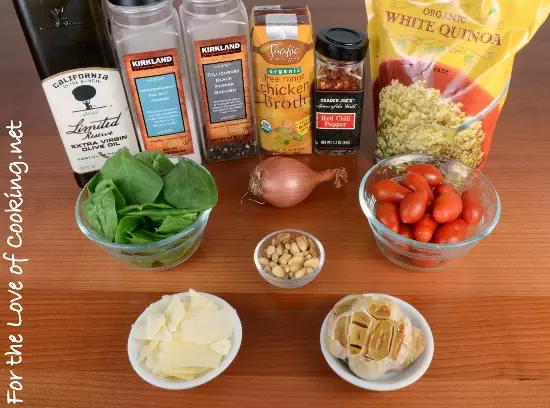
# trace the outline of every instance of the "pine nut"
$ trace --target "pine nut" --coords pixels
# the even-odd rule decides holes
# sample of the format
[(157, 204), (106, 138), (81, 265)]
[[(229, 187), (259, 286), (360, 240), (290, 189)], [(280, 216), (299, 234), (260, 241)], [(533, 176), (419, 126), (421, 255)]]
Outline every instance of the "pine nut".
[(288, 254), (284, 254), (280, 256), (278, 262), (280, 263), (278, 264), (284, 265), (288, 264), (288, 262), (292, 257), (292, 255)]
[(307, 241), (302, 238), (303, 237), (299, 237), (296, 239), (296, 243), (300, 251), (305, 251), (309, 248), (308, 247)]
[(303, 263), (294, 263), (290, 265), (290, 271), (295, 272), (296, 272), (303, 268)]
[(307, 269), (307, 267), (315, 268), (314, 269), (318, 267), (320, 261), (319, 258), (312, 258), (308, 260), (307, 259), (304, 263), (304, 265)]
[(281, 267), (277, 265), (272, 270), (273, 275), (277, 276), (275, 277), (283, 278), (285, 277), (285, 273), (282, 267)]
[(288, 264), (291, 265), (295, 263), (303, 263), (304, 261), (304, 257), (300, 255), (294, 255), (288, 262)]

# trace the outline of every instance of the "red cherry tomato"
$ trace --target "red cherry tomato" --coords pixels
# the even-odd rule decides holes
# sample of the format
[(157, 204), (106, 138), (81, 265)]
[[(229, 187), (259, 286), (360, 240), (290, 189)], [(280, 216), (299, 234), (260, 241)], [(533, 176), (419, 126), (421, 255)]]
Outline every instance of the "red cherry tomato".
[(399, 229), (399, 213), (397, 205), (393, 203), (389, 202), (380, 202), (376, 210), (376, 218), (385, 226), (391, 230), (397, 233)]
[[(441, 261), (437, 259), (432, 259), (431, 257), (435, 256), (439, 253), (437, 252), (426, 250), (415, 248), (412, 252), (412, 257), (411, 259), (413, 264), (422, 268), (434, 268), (440, 265)], [(427, 259), (418, 259), (417, 256), (430, 257)]]
[(403, 180), (402, 184), (406, 187), (414, 192), (421, 191), (425, 190), (428, 194), (428, 206), (430, 207), (434, 198), (433, 192), (426, 179), (422, 176), (416, 173), (408, 173)]
[(424, 177), (428, 182), (428, 184), (432, 187), (436, 186), (442, 183), (444, 178), (440, 170), (436, 167), (430, 164), (418, 164), (412, 165), (407, 167), (406, 172), (407, 174), (411, 173), (415, 173), (420, 175)]
[(425, 190), (417, 191), (410, 194), (401, 202), (399, 209), (399, 214), (402, 222), (408, 224), (414, 223), (420, 219), (426, 211), (428, 199), (428, 196)]
[(438, 266), (441, 262), (442, 261), (436, 260), (427, 260), (421, 259), (411, 258), (413, 263), (418, 266), (422, 268), (434, 268)]
[[(414, 237), (412, 229), (410, 226), (402, 223), (400, 223), (399, 228), (397, 233), (402, 236), (414, 240)], [(410, 246), (404, 243), (399, 242), (396, 240), (391, 240), (393, 244), (397, 247), (401, 248), (403, 250), (408, 252), (412, 250), (411, 249)]]
[(456, 220), (460, 215), (462, 211), (462, 200), (456, 193), (450, 192), (443, 193), (435, 200), (432, 212), (432, 216), (437, 222), (442, 224)]
[(412, 239), (414, 240), (414, 236), (412, 228), (408, 225), (402, 223), (399, 225), (398, 234), (400, 235), (407, 238)]
[(460, 242), (465, 240), (467, 236), (467, 231), (468, 225), (464, 220), (460, 219), (455, 220), (442, 225), (436, 230), (435, 235), (435, 240), (434, 240), (436, 244), (452, 244)]
[(396, 182), (390, 179), (383, 179), (379, 181), (372, 185), (372, 190), (373, 194), (377, 201), (383, 202), (384, 201), (392, 202), (397, 204), (401, 202), (411, 191), (407, 188), (402, 186)]
[(451, 184), (447, 183), (442, 183), (434, 188), (434, 194), (436, 199), (439, 195), (440, 195), (445, 192), (453, 192), (456, 194), (458, 194), (455, 188)]
[(416, 240), (423, 242), (429, 242), (432, 238), (432, 237), (438, 226), (438, 224), (433, 218), (430, 213), (426, 213), (417, 221), (414, 226), (414, 236)]
[(471, 225), (476, 224), (480, 221), (483, 215), (483, 206), (481, 201), (477, 198), (476, 194), (471, 191), (466, 191), (461, 195), (463, 207), (462, 212), (460, 216), (466, 223)]

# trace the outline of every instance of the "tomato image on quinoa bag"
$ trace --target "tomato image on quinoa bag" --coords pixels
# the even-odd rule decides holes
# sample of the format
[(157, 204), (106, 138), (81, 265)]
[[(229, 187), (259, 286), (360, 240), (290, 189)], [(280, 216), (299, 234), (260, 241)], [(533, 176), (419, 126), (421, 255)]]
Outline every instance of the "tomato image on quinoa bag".
[[(402, 0), (366, 0), (370, 49), (370, 59), (374, 112), (377, 134), (376, 153), (377, 159), (408, 153), (423, 153), (452, 157), (471, 167), (480, 167), (487, 158), (497, 121), (506, 97), (515, 54), (529, 41), (548, 16), (550, 9), (550, 0), (498, 0), (492, 1), (474, 0), (467, 2), (443, 0), (418, 1)], [(454, 129), (468, 123), (465, 128)]]

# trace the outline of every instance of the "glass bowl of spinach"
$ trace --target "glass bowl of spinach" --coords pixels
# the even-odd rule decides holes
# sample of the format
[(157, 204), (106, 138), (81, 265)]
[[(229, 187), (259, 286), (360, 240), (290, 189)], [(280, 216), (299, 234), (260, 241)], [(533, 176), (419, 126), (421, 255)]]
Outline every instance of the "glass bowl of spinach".
[(187, 159), (180, 159), (176, 165), (164, 154), (154, 151), (144, 151), (133, 156), (125, 147), (106, 161), (102, 169), (83, 189), (78, 197), (75, 210), (76, 221), (84, 235), (133, 269), (145, 271), (159, 271), (168, 269), (185, 261), (195, 252), (201, 241), (210, 214), (218, 199), (218, 191), (212, 176), (205, 168)]

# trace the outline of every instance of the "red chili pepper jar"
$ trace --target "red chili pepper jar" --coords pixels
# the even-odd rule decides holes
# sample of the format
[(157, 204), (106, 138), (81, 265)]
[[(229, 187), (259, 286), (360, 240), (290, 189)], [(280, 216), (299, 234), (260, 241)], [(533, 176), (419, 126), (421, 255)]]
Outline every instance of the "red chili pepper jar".
[(331, 27), (322, 30), (317, 33), (315, 48), (316, 52), (315, 71), (316, 75), (315, 86), (315, 134), (314, 149), (317, 154), (356, 154), (359, 150), (361, 130), (365, 79), (364, 62), (368, 47), (368, 39), (364, 33), (351, 29), (340, 27)]

